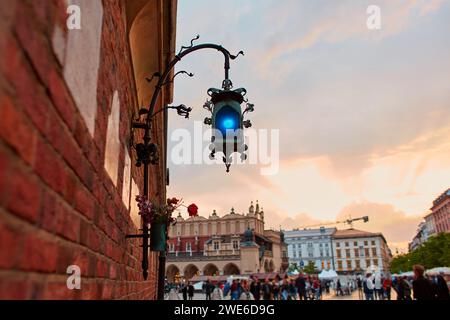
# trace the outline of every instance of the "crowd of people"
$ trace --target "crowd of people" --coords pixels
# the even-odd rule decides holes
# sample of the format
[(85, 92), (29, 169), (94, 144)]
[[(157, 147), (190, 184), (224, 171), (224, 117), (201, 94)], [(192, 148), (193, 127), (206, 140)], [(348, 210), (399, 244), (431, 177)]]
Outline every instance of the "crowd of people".
[[(317, 276), (308, 276), (301, 274), (297, 277), (293, 278), (286, 275), (284, 278), (277, 277), (273, 279), (268, 278), (261, 280), (256, 277), (252, 277), (249, 279), (235, 279), (230, 282), (226, 281), (214, 283), (208, 280), (203, 283), (202, 290), (207, 300), (221, 300), (225, 299), (236, 300), (320, 300), (323, 292), (330, 292), (330, 281), (321, 281)], [(177, 289), (182, 292), (183, 300), (193, 299), (194, 291), (194, 287), (190, 282)]]
[[(410, 278), (401, 276), (383, 276), (379, 273), (367, 273), (364, 277), (348, 278), (341, 282), (340, 278), (333, 280), (321, 280), (316, 276), (300, 274), (296, 277), (286, 275), (281, 279), (278, 275), (273, 279), (266, 278), (262, 280), (256, 277), (235, 279), (229, 281), (213, 282), (207, 279), (202, 286), (202, 291), (207, 300), (222, 300), (226, 299), (235, 300), (321, 300), (324, 294), (329, 294), (332, 289), (337, 296), (352, 295), (354, 291), (358, 290), (359, 299), (372, 300), (391, 300), (391, 292), (395, 291), (397, 300), (450, 300), (449, 289), (446, 281), (442, 275), (425, 276), (424, 267), (416, 264), (413, 269), (414, 277)], [(171, 297), (169, 292), (169, 299), (178, 299), (178, 292), (182, 293), (183, 300), (192, 300), (195, 293), (194, 285), (190, 282), (167, 289), (175, 295)]]
[(377, 275), (367, 273), (364, 279), (358, 278), (357, 283), (360, 300), (363, 296), (367, 300), (391, 300), (391, 291), (394, 290), (396, 294), (397, 300), (450, 300), (449, 289), (447, 283), (442, 275), (425, 276), (425, 268), (420, 265), (415, 265), (413, 269), (414, 276), (410, 278), (405, 276), (389, 277), (391, 276), (384, 277)]

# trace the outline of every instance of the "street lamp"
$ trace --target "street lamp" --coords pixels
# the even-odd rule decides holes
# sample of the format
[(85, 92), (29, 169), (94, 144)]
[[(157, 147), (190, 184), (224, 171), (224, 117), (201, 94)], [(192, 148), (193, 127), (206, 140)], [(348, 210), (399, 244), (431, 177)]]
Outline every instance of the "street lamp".
[[(228, 50), (217, 44), (204, 44), (194, 45), (194, 41), (199, 40), (199, 35), (191, 40), (190, 46), (182, 46), (180, 51), (166, 67), (163, 73), (156, 73), (147, 81), (151, 82), (154, 78), (159, 78), (154, 90), (152, 98), (148, 108), (139, 109), (138, 119), (132, 124), (132, 129), (144, 131), (142, 142), (134, 143), (134, 134), (132, 134), (132, 144), (136, 152), (136, 167), (143, 167), (144, 182), (143, 189), (143, 195), (149, 199), (149, 165), (159, 163), (159, 149), (156, 143), (151, 141), (151, 128), (152, 120), (156, 114), (172, 109), (176, 110), (179, 115), (188, 118), (192, 109), (184, 105), (174, 106), (166, 106), (156, 113), (155, 108), (160, 92), (165, 85), (174, 81), (175, 77), (180, 74), (187, 74), (190, 78), (194, 75), (185, 71), (179, 71), (169, 80), (169, 76), (176, 64), (186, 56), (196, 51), (206, 49), (216, 49), (224, 55), (224, 79), (222, 85), (222, 90), (212, 88), (207, 91), (211, 99), (203, 107), (212, 113), (212, 117), (205, 119), (205, 124), (213, 125), (213, 134), (211, 140), (211, 159), (218, 152), (222, 152), (225, 165), (228, 173), (231, 165), (231, 155), (235, 152), (240, 152), (242, 161), (246, 159), (245, 151), (248, 149), (244, 142), (242, 130), (251, 126), (250, 120), (244, 120), (245, 113), (254, 111), (254, 107), (245, 97), (247, 91), (243, 88), (232, 90), (233, 86), (229, 78), (230, 60), (234, 60), (240, 55), (244, 55), (242, 50), (236, 55), (232, 55)], [(142, 267), (144, 280), (148, 277), (149, 224), (144, 223), (142, 227), (142, 234), (132, 235), (127, 235), (126, 238), (143, 238), (143, 250)], [(159, 260), (158, 287), (158, 299), (164, 299), (164, 287), (166, 252), (166, 243), (160, 250)], [(243, 113), (241, 109), (241, 105), (244, 101), (247, 105)], [(168, 220), (164, 227), (167, 236)]]

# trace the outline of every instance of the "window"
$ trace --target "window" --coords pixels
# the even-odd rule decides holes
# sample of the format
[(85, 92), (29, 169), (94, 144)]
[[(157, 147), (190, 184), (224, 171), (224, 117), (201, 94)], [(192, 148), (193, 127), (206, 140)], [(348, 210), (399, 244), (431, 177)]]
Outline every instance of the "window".
[(233, 240), (233, 249), (237, 250), (238, 248), (239, 250), (239, 242), (237, 240)]
[(365, 248), (365, 256), (369, 257), (370, 256), (369, 249), (370, 248)]
[(174, 243), (170, 243), (169, 246), (169, 250), (170, 252), (174, 252), (175, 251), (175, 247)]
[(371, 265), (370, 259), (366, 259), (366, 267), (370, 267)]
[(338, 248), (340, 247), (340, 243), (338, 241), (336, 244), (337, 249)]
[(364, 257), (364, 250), (363, 246), (360, 246), (359, 248), (360, 256), (363, 257)]
[(354, 249), (354, 253), (355, 257), (359, 257), (359, 249)]
[(348, 270), (352, 269), (352, 265), (351, 260), (347, 260), (347, 268)]
[(349, 258), (351, 256), (350, 251), (350, 249), (346, 249), (346, 257)]
[(368, 241), (364, 241), (364, 246), (367, 246), (368, 245)]
[(376, 248), (372, 248), (372, 254), (373, 256), (377, 256), (377, 252)]
[(192, 250), (191, 244), (192, 243), (188, 242), (186, 244), (186, 250), (187, 252), (191, 252)]
[(356, 247), (358, 246), (358, 242), (355, 241), (354, 244), (355, 248)]
[(371, 241), (372, 246), (375, 246), (375, 241), (373, 241), (375, 240)]
[(214, 250), (219, 250), (220, 246), (219, 241), (214, 241), (213, 246)]
[(349, 242), (345, 242), (345, 247), (348, 247), (349, 246)]
[(376, 259), (373, 261), (375, 266), (378, 266), (378, 259)]
[(336, 252), (337, 257), (340, 258), (341, 258), (341, 251), (339, 248)]
[(360, 260), (358, 259), (356, 260), (355, 261), (356, 265), (356, 269), (360, 269), (361, 268), (360, 264)]
[(342, 270), (342, 261), (338, 261), (338, 270)]

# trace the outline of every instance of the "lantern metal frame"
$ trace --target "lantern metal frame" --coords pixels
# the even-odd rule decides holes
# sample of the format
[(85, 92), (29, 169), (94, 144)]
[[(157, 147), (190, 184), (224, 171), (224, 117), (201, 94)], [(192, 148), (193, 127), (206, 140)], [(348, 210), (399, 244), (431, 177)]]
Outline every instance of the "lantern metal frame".
[[(222, 84), (223, 90), (230, 90), (233, 84), (229, 78), (230, 60), (234, 60), (239, 56), (244, 54), (243, 50), (234, 56), (226, 49), (220, 45), (209, 43), (194, 45), (194, 41), (199, 40), (198, 34), (191, 42), (189, 46), (182, 46), (179, 52), (167, 65), (162, 73), (158, 72), (154, 73), (151, 78), (146, 78), (147, 82), (152, 82), (156, 77), (158, 79), (148, 108), (141, 108), (138, 114), (138, 118), (133, 121), (132, 125), (131, 144), (136, 152), (136, 166), (139, 167), (143, 166), (143, 194), (149, 199), (149, 168), (150, 164), (156, 165), (159, 161), (159, 155), (157, 143), (152, 142), (151, 136), (152, 120), (158, 113), (164, 112), (167, 120), (167, 111), (173, 109), (177, 111), (178, 115), (188, 118), (192, 109), (184, 105), (174, 106), (165, 106), (155, 113), (155, 109), (158, 99), (163, 87), (168, 84), (173, 82), (176, 76), (184, 73), (190, 77), (194, 76), (193, 74), (185, 71), (178, 71), (170, 80), (169, 77), (176, 64), (181, 61), (184, 57), (194, 52), (205, 49), (214, 49), (222, 53), (224, 57), (224, 72), (225, 76)], [(144, 279), (148, 279), (148, 259), (150, 234), (149, 225), (143, 224), (140, 234), (134, 234), (126, 235), (126, 238), (137, 238), (142, 239), (142, 270)], [(159, 257), (158, 280), (158, 299), (163, 301), (164, 297), (165, 275), (166, 251), (160, 251)], [(136, 144), (133, 130), (143, 130), (143, 135), (142, 142)], [(250, 111), (247, 103), (247, 108), (243, 114)], [(168, 226), (166, 224), (166, 235)]]

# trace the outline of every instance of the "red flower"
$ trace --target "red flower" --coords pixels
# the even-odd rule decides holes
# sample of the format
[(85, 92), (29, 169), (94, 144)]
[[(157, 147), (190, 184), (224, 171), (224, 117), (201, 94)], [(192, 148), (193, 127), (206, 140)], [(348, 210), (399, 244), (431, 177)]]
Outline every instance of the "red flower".
[(198, 212), (198, 208), (197, 205), (193, 204), (192, 204), (188, 206), (187, 209), (190, 217), (194, 217), (197, 216)]

